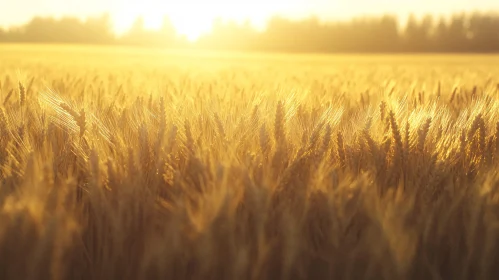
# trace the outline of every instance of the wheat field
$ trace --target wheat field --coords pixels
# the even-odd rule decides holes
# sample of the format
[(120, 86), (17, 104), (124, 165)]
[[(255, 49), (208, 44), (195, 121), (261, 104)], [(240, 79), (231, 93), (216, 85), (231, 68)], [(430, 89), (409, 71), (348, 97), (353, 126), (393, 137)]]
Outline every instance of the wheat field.
[(417, 55), (412, 56), (232, 54), (173, 52), (145, 49), (66, 46), (3, 45), (0, 50), (0, 280), (35, 279), (347, 279), (494, 279), (499, 272), (499, 195), (499, 56)]

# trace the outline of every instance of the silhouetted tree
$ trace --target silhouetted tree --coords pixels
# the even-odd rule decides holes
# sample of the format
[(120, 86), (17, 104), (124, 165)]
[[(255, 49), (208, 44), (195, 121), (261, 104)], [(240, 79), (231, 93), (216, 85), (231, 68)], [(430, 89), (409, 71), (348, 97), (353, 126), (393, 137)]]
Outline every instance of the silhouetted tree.
[(444, 38), (445, 43), (446, 47), (446, 51), (457, 52), (461, 52), (470, 51), (469, 44), (466, 27), (466, 19), (464, 14), (460, 14), (453, 16), (449, 26), (448, 27), (448, 34)]
[(476, 13), (471, 16), (469, 22), (468, 33), (468, 37), (470, 37), (470, 49), (474, 51), (483, 52), (489, 52), (494, 51), (499, 49), (499, 18), (489, 15), (483, 15)]
[(113, 39), (113, 35), (111, 29), (110, 18), (106, 15), (102, 16), (102, 17), (90, 18), (83, 22), (75, 18), (66, 17), (59, 20), (48, 18), (35, 17), (21, 29), (23, 29), (22, 35), (23, 39), (20, 41), (33, 42), (49, 42), (72, 43), (111, 43)]
[(394, 16), (385, 16), (381, 18), (378, 24), (376, 24), (372, 34), (377, 38), (377, 51), (394, 52), (400, 50), (400, 39), (397, 20)]
[(449, 49), (448, 45), (449, 27), (447, 22), (444, 17), (440, 17), (434, 28), (431, 38), (430, 43), (432, 47), (432, 50), (437, 52), (441, 52), (445, 51)]
[(431, 47), (431, 39), (430, 37), (433, 26), (433, 18), (429, 16), (424, 17), (421, 21), (417, 20), (414, 15), (410, 14), (404, 34), (404, 50), (412, 52), (421, 51), (429, 51)]

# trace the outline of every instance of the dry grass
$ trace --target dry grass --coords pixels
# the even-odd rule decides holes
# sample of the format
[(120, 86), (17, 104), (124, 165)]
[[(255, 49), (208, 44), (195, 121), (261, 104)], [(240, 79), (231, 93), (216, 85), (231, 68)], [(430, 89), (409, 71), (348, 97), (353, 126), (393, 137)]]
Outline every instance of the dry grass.
[(123, 54), (108, 57), (104, 65), (98, 51), (82, 60), (68, 50), (71, 60), (31, 54), (20, 56), (7, 52), (0, 67), (0, 191), (0, 279), (412, 279), (495, 279), (499, 271), (494, 262), (499, 256), (499, 137), (498, 71), (489, 64), (493, 57), (470, 61), (466, 58), (392, 58), (344, 58), (319, 60), (290, 57), (293, 67), (278, 59), (257, 61), (201, 59), (160, 64), (143, 53), (141, 64)]

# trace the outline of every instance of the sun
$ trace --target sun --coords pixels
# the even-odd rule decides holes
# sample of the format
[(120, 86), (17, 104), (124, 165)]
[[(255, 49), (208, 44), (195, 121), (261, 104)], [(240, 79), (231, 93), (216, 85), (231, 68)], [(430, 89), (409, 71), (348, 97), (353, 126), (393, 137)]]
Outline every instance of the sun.
[(182, 13), (172, 14), (168, 15), (168, 16), (176, 30), (180, 35), (184, 35), (188, 40), (193, 41), (197, 39), (201, 36), (210, 32), (212, 28), (212, 24), (215, 17), (216, 17), (215, 13), (204, 13), (198, 10), (192, 10), (185, 13), (189, 16), (182, 15)]
[(249, 20), (256, 26), (261, 26), (273, 12), (276, 3), (285, 3), (285, 0), (279, 0), (269, 1), (275, 5), (270, 5), (268, 0), (243, 1), (239, 0), (210, 0), (212, 1), (200, 0), (166, 1), (156, 0), (129, 0), (117, 4), (111, 12), (115, 29), (118, 34), (122, 34), (128, 30), (137, 17), (143, 17), (145, 28), (152, 29), (157, 29), (161, 28), (165, 16), (168, 17), (178, 34), (185, 36), (189, 41), (195, 41), (201, 36), (210, 32), (212, 28), (213, 21), (217, 18), (239, 21)]
[(162, 26), (164, 18), (168, 17), (178, 34), (185, 36), (188, 39), (193, 41), (211, 30), (212, 23), (213, 19), (216, 15), (216, 10), (200, 1), (196, 6), (191, 5), (193, 1), (179, 1), (175, 3), (153, 0), (132, 0), (123, 3), (116, 7), (112, 13), (113, 21), (115, 27), (115, 31), (120, 34), (126, 32), (138, 17), (142, 17), (144, 21), (144, 27), (147, 29), (158, 29)]

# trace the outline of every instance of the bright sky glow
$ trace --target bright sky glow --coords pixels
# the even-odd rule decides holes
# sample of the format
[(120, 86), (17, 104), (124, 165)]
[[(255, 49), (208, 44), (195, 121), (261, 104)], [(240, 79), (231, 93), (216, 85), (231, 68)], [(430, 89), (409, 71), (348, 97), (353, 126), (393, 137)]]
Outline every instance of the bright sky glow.
[(499, 1), (495, 0), (403, 0), (210, 0), (116, 0), (0, 0), (0, 26), (18, 25), (26, 22), (35, 16), (74, 16), (83, 18), (108, 12), (112, 16), (115, 32), (121, 33), (127, 30), (138, 16), (144, 16), (146, 28), (157, 28), (161, 25), (164, 15), (169, 16), (177, 31), (191, 39), (195, 39), (202, 34), (210, 31), (212, 21), (216, 18), (230, 19), (238, 21), (250, 20), (255, 27), (263, 27), (267, 19), (273, 15), (280, 15), (292, 18), (302, 18), (315, 15), (323, 19), (346, 19), (356, 16), (367, 15), (394, 14), (404, 19), (409, 13), (422, 14), (428, 13), (437, 14), (447, 14), (464, 11), (485, 11), (494, 10), (499, 11)]

